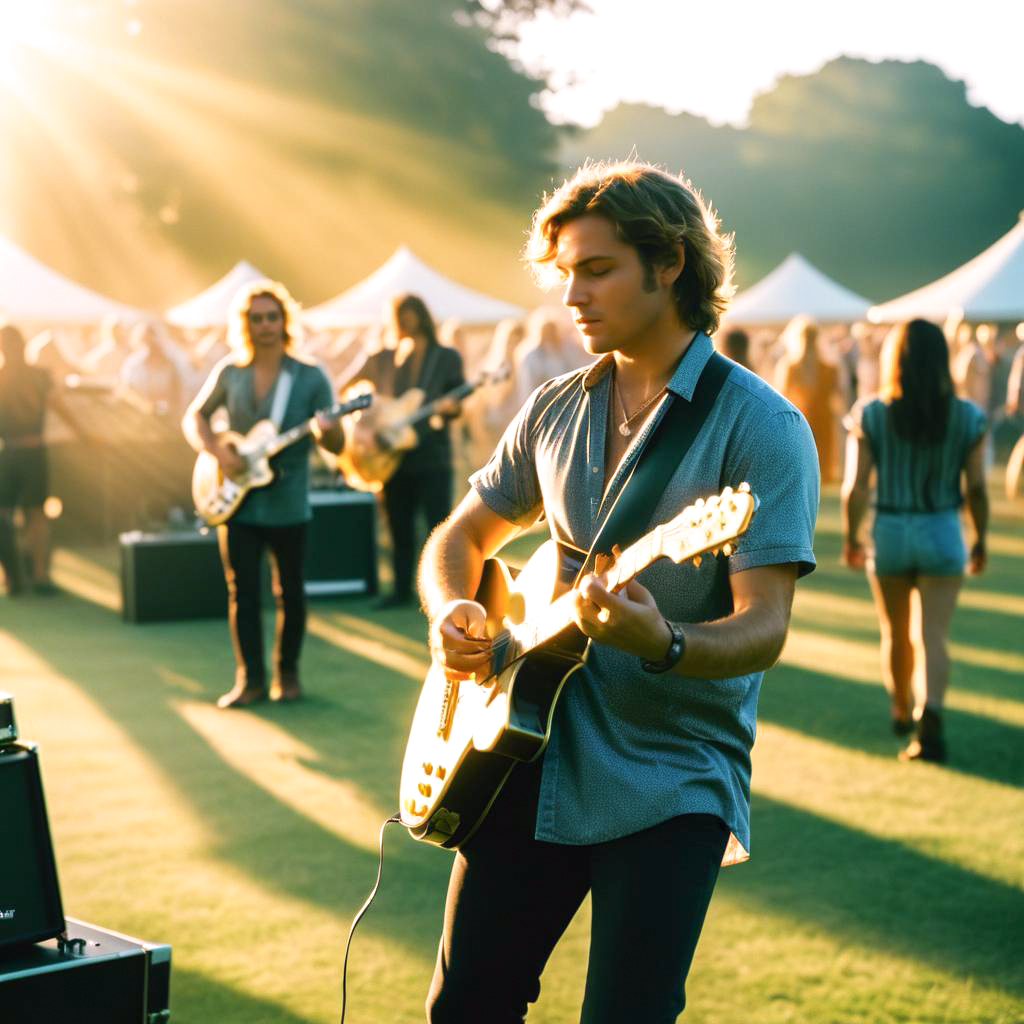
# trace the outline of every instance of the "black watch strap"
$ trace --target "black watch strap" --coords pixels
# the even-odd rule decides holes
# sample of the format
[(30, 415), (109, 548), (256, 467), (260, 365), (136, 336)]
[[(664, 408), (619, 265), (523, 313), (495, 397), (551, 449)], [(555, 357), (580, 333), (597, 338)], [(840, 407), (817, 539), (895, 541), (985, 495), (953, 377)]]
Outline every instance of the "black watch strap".
[(649, 673), (659, 674), (667, 671), (677, 664), (684, 655), (686, 646), (685, 636), (681, 624), (671, 622), (666, 619), (666, 624), (669, 628), (672, 635), (670, 644), (665, 656), (659, 661), (642, 661), (641, 666), (643, 670)]

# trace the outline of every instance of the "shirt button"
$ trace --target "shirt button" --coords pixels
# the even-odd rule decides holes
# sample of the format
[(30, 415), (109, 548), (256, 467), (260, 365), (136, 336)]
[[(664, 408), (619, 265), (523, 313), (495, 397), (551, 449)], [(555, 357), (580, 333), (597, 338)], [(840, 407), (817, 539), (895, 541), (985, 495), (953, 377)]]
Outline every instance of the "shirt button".
[(596, 475), (599, 471), (599, 467), (595, 466), (592, 467), (592, 472)]

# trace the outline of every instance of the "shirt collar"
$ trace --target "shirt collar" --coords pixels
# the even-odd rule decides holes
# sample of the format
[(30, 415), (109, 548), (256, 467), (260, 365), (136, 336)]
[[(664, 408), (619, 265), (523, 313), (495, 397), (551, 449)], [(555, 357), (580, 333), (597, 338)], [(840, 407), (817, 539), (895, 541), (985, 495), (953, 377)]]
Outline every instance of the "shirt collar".
[[(688, 401), (692, 400), (697, 382), (706, 364), (713, 352), (712, 342), (705, 332), (699, 330), (686, 350), (667, 385), (667, 389)], [(602, 356), (589, 367), (583, 378), (583, 388), (588, 391), (594, 388), (608, 373), (614, 364), (613, 354), (609, 353)]]

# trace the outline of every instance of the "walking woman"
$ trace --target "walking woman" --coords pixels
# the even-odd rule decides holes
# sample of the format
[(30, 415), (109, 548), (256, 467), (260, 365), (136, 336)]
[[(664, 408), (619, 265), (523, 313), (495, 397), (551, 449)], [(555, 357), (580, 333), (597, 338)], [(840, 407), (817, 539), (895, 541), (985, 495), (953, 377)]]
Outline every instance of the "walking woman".
[[(893, 329), (882, 346), (880, 396), (855, 405), (850, 415), (846, 473), (842, 489), (843, 561), (852, 569), (866, 567), (880, 621), (883, 678), (891, 700), (892, 727), (897, 734), (915, 734), (900, 756), (902, 760), (946, 761), (941, 711), (949, 679), (948, 637), (951, 621), (966, 566), (972, 574), (982, 572), (986, 561), (985, 541), (989, 510), (984, 478), (983, 440), (986, 432), (986, 418), (978, 406), (954, 396), (945, 337), (939, 327), (918, 318)], [(856, 538), (870, 498), (870, 475), (876, 470), (874, 551), (868, 556)], [(967, 557), (958, 511), (964, 502), (960, 477), (966, 476), (966, 501), (977, 539)]]

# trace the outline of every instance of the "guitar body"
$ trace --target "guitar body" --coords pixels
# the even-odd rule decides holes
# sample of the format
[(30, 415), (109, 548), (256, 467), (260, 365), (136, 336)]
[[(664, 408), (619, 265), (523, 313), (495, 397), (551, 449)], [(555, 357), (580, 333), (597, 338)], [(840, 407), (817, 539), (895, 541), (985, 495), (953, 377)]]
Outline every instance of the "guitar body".
[(241, 475), (232, 478), (225, 475), (216, 457), (210, 452), (201, 452), (197, 457), (192, 476), (192, 496), (197, 513), (209, 526), (220, 525), (232, 517), (252, 489), (265, 486), (274, 480), (267, 453), (268, 446), (279, 436), (272, 420), (263, 420), (254, 425), (245, 436), (228, 431), (221, 437), (233, 445), (248, 464)]
[(398, 398), (375, 395), (373, 405), (367, 412), (344, 421), (345, 446), (338, 458), (338, 465), (350, 486), (361, 491), (377, 493), (397, 470), (406, 453), (417, 446), (417, 433), (407, 421), (423, 406), (424, 390), (412, 387)]
[(449, 683), (440, 667), (433, 663), (420, 694), (407, 745), (400, 784), (401, 818), (415, 838), (453, 849), (470, 838), (484, 818), (516, 762), (536, 760), (547, 746), (555, 704), (568, 677), (584, 663), (590, 641), (572, 625), (523, 656), (529, 637), (518, 635), (523, 624), (541, 619), (560, 589), (557, 547), (550, 540), (538, 550), (515, 580), (500, 559), (488, 560), (476, 599), (488, 610), (488, 633), (500, 649), (495, 656), (494, 674), (482, 685), (472, 680)]
[[(414, 838), (456, 849), (476, 832), (516, 763), (536, 760), (548, 744), (555, 705), (568, 678), (585, 662), (591, 641), (576, 627), (573, 585), (581, 565), (573, 565), (573, 554), (549, 541), (538, 550), (515, 579), (499, 559), (487, 560), (476, 599), (486, 610), (492, 657), (488, 675), (480, 681), (448, 681), (436, 662), (432, 664), (418, 701), (404, 757), (400, 786), (401, 820)], [(668, 558), (677, 564), (692, 560), (697, 566), (706, 553), (731, 555), (737, 538), (746, 532), (760, 502), (745, 483), (690, 505), (667, 523), (660, 524), (607, 562), (600, 575), (603, 585), (614, 592), (659, 558)]]
[(214, 454), (204, 451), (199, 453), (192, 474), (192, 497), (197, 514), (210, 526), (222, 524), (232, 517), (251, 490), (271, 484), (275, 476), (270, 461), (276, 454), (310, 434), (318, 417), (338, 419), (371, 406), (374, 396), (362, 393), (350, 401), (318, 411), (314, 417), (281, 433), (270, 419), (259, 421), (243, 436), (230, 430), (221, 435), (221, 440), (231, 445), (245, 461), (246, 465), (239, 475), (227, 478)]

